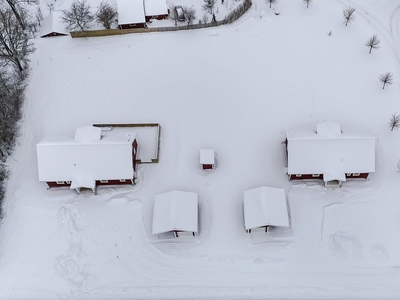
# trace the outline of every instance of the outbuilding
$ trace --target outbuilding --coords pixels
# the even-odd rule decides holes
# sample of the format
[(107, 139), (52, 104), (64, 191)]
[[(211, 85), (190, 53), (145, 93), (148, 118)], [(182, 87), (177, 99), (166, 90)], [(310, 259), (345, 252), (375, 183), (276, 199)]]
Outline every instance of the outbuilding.
[(121, 185), (134, 184), (136, 165), (136, 158), (138, 147), (136, 139), (136, 133), (132, 132), (128, 134), (119, 132), (110, 127), (103, 131), (101, 127), (87, 126), (76, 129), (74, 138), (59, 136), (47, 137), (37, 144), (38, 173), (40, 182), (46, 182), (49, 188), (67, 186), (80, 192), (82, 188), (90, 189), (94, 192), (97, 185)]
[(166, 0), (145, 0), (144, 2), (145, 14), (146, 22), (148, 22), (152, 19), (163, 20), (161, 19), (166, 19), (168, 16), (168, 9)]
[(197, 193), (174, 190), (166, 193), (160, 194), (155, 196), (153, 218), (152, 234), (157, 235), (168, 233), (172, 233), (176, 237), (185, 237), (189, 236), (191, 237), (197, 235), (198, 231), (198, 197)]
[(58, 11), (53, 11), (47, 16), (42, 20), (41, 24), (40, 37), (62, 36), (64, 36), (68, 34), (68, 33), (65, 28), (65, 24), (62, 21), (62, 13)]
[(200, 152), (200, 164), (203, 170), (204, 169), (214, 169), (215, 167), (215, 154), (213, 149), (201, 149)]
[(324, 122), (303, 127), (285, 130), (286, 136), (285, 144), (287, 173), (290, 180), (313, 179), (322, 179), (327, 187), (339, 187), (341, 183), (349, 179), (364, 179), (368, 178), (369, 174), (375, 172), (375, 137), (362, 134), (350, 129), (342, 130), (339, 124), (335, 122)]
[(142, 28), (146, 27), (146, 22), (144, 8), (144, 4), (143, 0), (117, 0), (118, 25), (120, 29)]
[(257, 188), (244, 191), (244, 218), (245, 228), (247, 232), (268, 232), (271, 227), (289, 227), (289, 222), (287, 202), (286, 199), (285, 190), (282, 189), (263, 186)]

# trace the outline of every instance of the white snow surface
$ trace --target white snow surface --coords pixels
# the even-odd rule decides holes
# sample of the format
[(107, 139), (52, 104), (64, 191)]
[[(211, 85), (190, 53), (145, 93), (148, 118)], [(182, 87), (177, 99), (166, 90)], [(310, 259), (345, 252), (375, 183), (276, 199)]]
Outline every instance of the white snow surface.
[(175, 190), (167, 193), (159, 194), (155, 196), (152, 233), (157, 234), (164, 233), (176, 230), (177, 231), (185, 231), (197, 233), (198, 231), (198, 197), (197, 193), (180, 191)]
[[(31, 71), (16, 152), (9, 160), (10, 172), (0, 233), (0, 299), (398, 299), (400, 294), (400, 184), (396, 165), (400, 155), (400, 132), (388, 129), (389, 116), (400, 111), (400, 3), (396, 0), (360, 0), (314, 1), (308, 9), (302, 1), (280, 0), (274, 7), (279, 16), (263, 0), (255, 0), (249, 12), (234, 24), (209, 29), (80, 39), (65, 37), (35, 40), (36, 51), (31, 57)], [(159, 164), (143, 164), (138, 167), (138, 185), (131, 187), (100, 187), (97, 195), (79, 195), (67, 189), (47, 189), (38, 179), (35, 145), (45, 137), (65, 133), (72, 137), (76, 128), (89, 124), (137, 123), (158, 122), (162, 126)], [(376, 172), (365, 181), (348, 181), (342, 188), (334, 190), (325, 189), (320, 182), (311, 183), (289, 182), (284, 171), (284, 129), (322, 122), (326, 120), (338, 122), (344, 131), (349, 125), (376, 138)], [(243, 191), (260, 186), (267, 186), (285, 189), (290, 209), (291, 237), (253, 244), (243, 227)], [(198, 193), (200, 233), (191, 243), (170, 243), (150, 238), (155, 195), (173, 190), (181, 190)], [(219, 167), (209, 173), (200, 169), (198, 157), (200, 148), (214, 148)], [(356, 8), (354, 22), (345, 27), (341, 13), (348, 5)], [(369, 54), (365, 42), (374, 33), (381, 39), (381, 47)], [(383, 90), (378, 75), (390, 71), (394, 76), (394, 83)], [(69, 1), (57, 0), (57, 6), (69, 5)]]
[(244, 214), (245, 226), (246, 230), (269, 225), (274, 226), (282, 226), (287, 227), (289, 226), (288, 211), (286, 200), (285, 190), (276, 188), (264, 187), (266, 186), (244, 191)]

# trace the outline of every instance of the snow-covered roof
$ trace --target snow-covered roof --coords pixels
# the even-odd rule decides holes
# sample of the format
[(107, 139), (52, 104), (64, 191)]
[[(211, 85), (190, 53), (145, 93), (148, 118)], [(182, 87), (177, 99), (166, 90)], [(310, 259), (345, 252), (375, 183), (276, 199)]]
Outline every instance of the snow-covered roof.
[(87, 143), (98, 141), (101, 139), (101, 133), (102, 131), (100, 127), (89, 126), (85, 126), (77, 129), (75, 133), (74, 140), (78, 142)]
[(65, 29), (65, 25), (62, 21), (61, 16), (62, 16), (62, 12), (54, 11), (49, 15), (47, 16), (42, 20), (41, 25), (40, 37), (43, 37), (48, 35), (52, 33), (64, 34), (68, 34), (67, 30)]
[[(37, 150), (39, 181), (64, 181), (79, 182), (83, 180), (86, 182), (98, 180), (128, 179), (132, 179), (134, 175), (132, 152), (132, 143), (135, 139), (136, 133), (125, 134), (121, 135), (118, 131), (110, 130), (103, 135), (101, 139), (95, 140), (80, 141), (72, 138), (63, 138), (58, 136), (46, 138), (37, 144)], [(89, 132), (88, 128), (76, 130), (80, 136), (79, 132)]]
[(146, 0), (144, 1), (145, 11), (145, 15), (147, 16), (166, 15), (168, 14), (168, 9), (167, 5), (166, 0)]
[(198, 197), (196, 193), (179, 191), (173, 191), (161, 194), (155, 196), (153, 219), (153, 224), (152, 233), (156, 234), (173, 231), (185, 231), (198, 233)]
[(144, 6), (143, 0), (117, 0), (118, 23), (120, 25), (126, 24), (145, 23), (145, 19)]
[[(340, 134), (328, 134), (329, 136), (322, 135), (317, 133), (315, 124), (301, 128), (289, 129), (285, 131), (288, 141), (288, 174), (334, 174), (336, 178), (338, 173), (366, 173), (375, 172), (375, 137), (365, 135), (355, 134), (345, 130)], [(321, 131), (325, 133), (327, 132), (332, 133), (332, 130)]]
[(331, 137), (334, 136), (339, 136), (341, 135), (341, 131), (339, 123), (328, 121), (319, 123), (316, 125), (317, 129), (317, 134), (321, 136)]
[(203, 164), (214, 164), (214, 150), (212, 149), (201, 149), (200, 152), (200, 163)]
[(286, 198), (284, 189), (275, 188), (263, 186), (261, 187), (244, 191), (244, 212), (245, 226), (246, 230), (269, 225), (272, 226), (281, 226), (288, 227), (289, 225), (288, 212)]

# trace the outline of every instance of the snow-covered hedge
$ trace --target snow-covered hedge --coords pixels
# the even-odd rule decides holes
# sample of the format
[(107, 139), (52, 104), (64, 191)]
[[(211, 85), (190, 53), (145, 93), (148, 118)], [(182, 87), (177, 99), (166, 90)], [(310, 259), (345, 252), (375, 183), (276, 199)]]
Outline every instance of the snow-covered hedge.
[(252, 4), (251, 0), (244, 0), (244, 2), (226, 16), (224, 20), (224, 23), (227, 24), (231, 23), (239, 19), (243, 14), (247, 12), (247, 11), (252, 5)]

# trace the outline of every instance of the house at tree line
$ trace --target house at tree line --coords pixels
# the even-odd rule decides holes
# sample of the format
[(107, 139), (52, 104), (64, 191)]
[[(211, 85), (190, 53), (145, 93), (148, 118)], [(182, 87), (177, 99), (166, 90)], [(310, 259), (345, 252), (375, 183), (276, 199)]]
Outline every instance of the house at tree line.
[(49, 188), (66, 186), (75, 189), (79, 192), (83, 188), (90, 189), (94, 192), (97, 185), (121, 185), (134, 184), (136, 167), (136, 159), (138, 148), (135, 131), (128, 134), (124, 132), (119, 132), (117, 128), (103, 128), (91, 126), (86, 126), (77, 129), (73, 138), (60, 136), (50, 137), (43, 139), (37, 146), (38, 172), (40, 182), (46, 182)]

